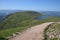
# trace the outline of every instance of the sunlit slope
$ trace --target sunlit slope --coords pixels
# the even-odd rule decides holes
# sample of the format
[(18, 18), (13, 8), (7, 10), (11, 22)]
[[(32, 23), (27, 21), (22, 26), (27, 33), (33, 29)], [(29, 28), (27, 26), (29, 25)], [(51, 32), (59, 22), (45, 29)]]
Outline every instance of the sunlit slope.
[(39, 16), (41, 16), (41, 14), (37, 12), (33, 11), (25, 11), (23, 12), (17, 12), (8, 16), (4, 21), (0, 27), (0, 29), (6, 29), (19, 27), (29, 26), (30, 23), (28, 22), (32, 22), (34, 19), (35, 18)]

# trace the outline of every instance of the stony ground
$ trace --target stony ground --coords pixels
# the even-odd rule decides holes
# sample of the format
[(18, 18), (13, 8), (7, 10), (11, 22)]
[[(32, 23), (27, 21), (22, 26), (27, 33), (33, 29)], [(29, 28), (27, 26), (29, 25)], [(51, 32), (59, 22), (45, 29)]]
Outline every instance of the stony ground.
[(47, 40), (60, 40), (60, 22), (56, 22), (58, 23), (55, 23), (50, 26), (49, 27), (47, 31), (46, 30)]
[(17, 36), (10, 39), (8, 40), (43, 40), (44, 37), (43, 36), (44, 30), (48, 25), (54, 23), (52, 22), (48, 22), (46, 23), (45, 23), (32, 27), (29, 29), (28, 29), (22, 33), (22, 34)]

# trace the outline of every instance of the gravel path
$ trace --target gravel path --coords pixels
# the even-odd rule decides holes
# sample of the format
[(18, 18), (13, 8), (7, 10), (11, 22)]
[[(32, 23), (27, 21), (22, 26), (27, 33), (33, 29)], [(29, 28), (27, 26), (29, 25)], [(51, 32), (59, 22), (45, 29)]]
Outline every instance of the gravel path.
[(11, 39), (8, 40), (43, 40), (43, 36), (44, 30), (48, 25), (54, 23), (52, 22), (48, 22), (46, 23), (45, 23), (32, 27), (29, 29), (28, 29), (22, 33), (22, 34), (15, 37)]

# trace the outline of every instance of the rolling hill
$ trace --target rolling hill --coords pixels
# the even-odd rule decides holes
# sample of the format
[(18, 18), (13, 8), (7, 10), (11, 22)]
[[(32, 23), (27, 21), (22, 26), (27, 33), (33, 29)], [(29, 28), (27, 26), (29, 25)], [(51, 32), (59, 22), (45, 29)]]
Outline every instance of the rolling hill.
[(0, 25), (0, 39), (4, 38), (3, 39), (4, 40), (5, 37), (11, 36), (13, 33), (20, 32), (24, 31), (24, 30), (33, 26), (39, 24), (46, 22), (56, 22), (60, 21), (60, 17), (49, 17), (43, 20), (36, 20), (35, 18), (42, 16), (43, 15), (38, 12), (34, 11), (25, 11), (21, 12), (18, 12), (8, 15)]
[(60, 17), (60, 11), (40, 11), (40, 13), (50, 16), (55, 16)]
[(6, 16), (8, 16), (10, 14), (17, 12), (22, 12), (22, 10), (0, 10), (0, 23), (2, 23)]
[[(4, 21), (1, 26), (0, 29), (5, 29), (18, 27), (23, 26), (25, 26), (24, 22), (25, 23), (30, 20), (31, 20), (31, 21), (35, 19), (33, 18), (35, 18), (41, 15), (42, 14), (37, 13), (39, 12), (29, 11), (25, 11), (23, 12), (17, 12), (14, 14), (9, 15)], [(27, 24), (26, 23), (26, 25), (27, 25)]]
[(0, 39), (4, 37), (11, 36), (13, 33), (20, 32), (26, 29), (27, 28), (28, 28), (35, 25), (39, 24), (37, 19), (36, 21), (35, 18), (40, 16), (43, 15), (39, 13), (34, 11), (25, 11), (23, 12), (18, 12), (8, 15), (0, 25), (0, 32), (1, 36), (0, 34)]

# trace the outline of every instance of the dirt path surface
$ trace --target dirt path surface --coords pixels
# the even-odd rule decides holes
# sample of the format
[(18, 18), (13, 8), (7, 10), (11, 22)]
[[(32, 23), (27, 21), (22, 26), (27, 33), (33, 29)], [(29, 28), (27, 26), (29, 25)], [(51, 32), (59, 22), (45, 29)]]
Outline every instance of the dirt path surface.
[(53, 23), (54, 22), (48, 22), (46, 23), (45, 23), (32, 27), (29, 29), (28, 29), (22, 33), (22, 34), (15, 37), (11, 39), (8, 40), (43, 40), (43, 36), (44, 30), (47, 26)]

